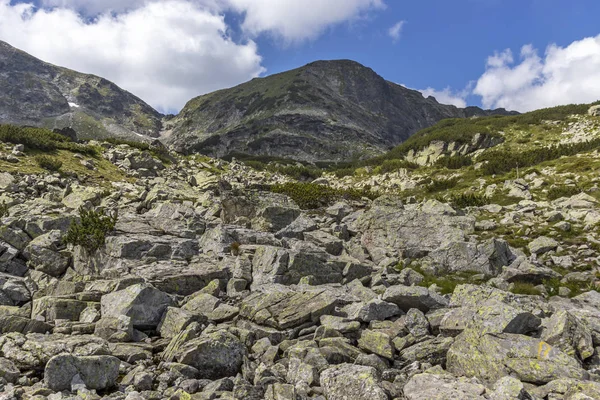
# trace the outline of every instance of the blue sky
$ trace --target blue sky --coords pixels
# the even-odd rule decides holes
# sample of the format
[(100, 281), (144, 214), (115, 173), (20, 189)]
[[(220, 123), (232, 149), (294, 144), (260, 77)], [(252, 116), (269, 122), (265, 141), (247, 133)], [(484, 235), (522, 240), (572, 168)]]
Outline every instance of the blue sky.
[[(0, 38), (49, 62), (104, 76), (136, 94), (162, 111), (176, 111), (193, 96), (240, 83), (253, 77), (288, 70), (319, 59), (352, 59), (370, 67), (388, 80), (435, 95), (440, 102), (516, 109), (520, 111), (573, 102), (590, 102), (600, 98), (600, 2), (592, 0), (426, 0), (422, 1), (366, 0), (58, 0), (16, 1), (0, 0)], [(402, 21), (395, 39), (389, 29)]]

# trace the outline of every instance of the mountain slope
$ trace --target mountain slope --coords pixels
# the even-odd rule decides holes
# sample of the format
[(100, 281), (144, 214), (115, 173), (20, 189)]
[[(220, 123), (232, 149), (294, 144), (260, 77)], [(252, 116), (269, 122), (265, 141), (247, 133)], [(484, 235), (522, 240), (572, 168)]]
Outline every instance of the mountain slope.
[(400, 143), (422, 128), (428, 127), (445, 118), (458, 118), (508, 113), (504, 110), (485, 111), (475, 107), (460, 109), (453, 106), (439, 104), (433, 97), (424, 98), (421, 93), (387, 81), (370, 69), (352, 61), (339, 60), (335, 61), (318, 61), (297, 69), (264, 78), (258, 78), (233, 88), (214, 92), (191, 100), (176, 118), (168, 122), (166, 141), (182, 152), (197, 152), (220, 157), (237, 153), (276, 156), (311, 161), (338, 161), (377, 155)]
[(160, 132), (162, 115), (140, 99), (105, 79), (92, 75), (84, 74), (49, 64), (11, 46), (4, 42), (0, 42), (0, 123), (9, 123), (59, 128), (69, 127), (74, 129), (80, 138), (94, 138), (110, 136), (119, 136), (140, 139), (140, 135), (156, 138)]

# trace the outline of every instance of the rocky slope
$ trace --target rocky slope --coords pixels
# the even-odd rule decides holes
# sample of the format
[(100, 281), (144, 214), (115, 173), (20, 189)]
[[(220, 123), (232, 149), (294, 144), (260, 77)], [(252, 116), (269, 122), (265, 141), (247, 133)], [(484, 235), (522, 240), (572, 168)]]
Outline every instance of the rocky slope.
[(425, 98), (418, 92), (384, 80), (372, 70), (352, 61), (339, 60), (335, 61), (318, 61), (297, 69), (263, 78), (258, 78), (233, 88), (211, 93), (191, 100), (176, 118), (167, 124), (166, 142), (185, 153), (197, 152), (216, 157), (240, 153), (258, 156), (273, 156), (308, 161), (343, 161), (380, 154), (405, 140), (412, 134), (445, 118), (459, 118), (497, 114), (507, 114), (506, 110), (485, 111), (475, 107), (465, 109), (439, 104), (433, 97)]
[(9, 123), (47, 127), (51, 129), (73, 128), (80, 138), (88, 139), (112, 136), (125, 137), (137, 140), (156, 138), (160, 132), (162, 115), (138, 98), (100, 77), (80, 73), (46, 63), (1, 41), (0, 42), (0, 86), (2, 90), (0, 94), (0, 123)]
[[(393, 184), (401, 172), (364, 171), (342, 179), (326, 174), (313, 183), (303, 185), (274, 170), (258, 171), (236, 161), (229, 163), (204, 157), (173, 155), (167, 163), (156, 158), (157, 151), (90, 141), (97, 154), (82, 155), (64, 150), (49, 154), (63, 162), (60, 173), (46, 172), (34, 163), (36, 152), (15, 144), (2, 144), (0, 167), (0, 237), (0, 399), (290, 399), (355, 400), (506, 399), (575, 400), (600, 398), (600, 294), (598, 290), (599, 254), (598, 151), (586, 149), (557, 163), (531, 166), (539, 170), (480, 175), (472, 164), (452, 171), (431, 165), (404, 172), (416, 184), (403, 190)], [(506, 128), (502, 146), (540, 147), (538, 133), (547, 132), (549, 140), (600, 139), (600, 119), (591, 112), (521, 129), (517, 124)], [(69, 226), (85, 218), (82, 208), (116, 216), (116, 224), (97, 251), (63, 242)], [(481, 205), (458, 203), (453, 196), (467, 187), (485, 191), (496, 182), (496, 197)], [(426, 171), (460, 176), (457, 185), (438, 192), (427, 192)], [(577, 184), (581, 186), (554, 199), (549, 189)], [(354, 190), (369, 183), (382, 194)], [(319, 204), (308, 200), (316, 196), (323, 206), (308, 210), (299, 206)]]

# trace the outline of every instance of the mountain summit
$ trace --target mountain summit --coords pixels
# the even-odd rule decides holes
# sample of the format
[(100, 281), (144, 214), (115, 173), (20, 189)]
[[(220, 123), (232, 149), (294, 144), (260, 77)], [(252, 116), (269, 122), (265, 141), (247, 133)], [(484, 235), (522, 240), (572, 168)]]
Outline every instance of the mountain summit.
[(103, 78), (73, 71), (44, 62), (1, 41), (0, 42), (0, 123), (8, 123), (39, 126), (59, 129), (69, 127), (76, 131), (79, 138), (96, 138), (110, 136), (118, 136), (141, 140), (140, 135), (150, 137), (158, 137), (161, 127), (161, 114), (137, 97)]
[(195, 98), (188, 103), (177, 117), (168, 123), (165, 140), (181, 152), (198, 152), (218, 157), (240, 153), (258, 156), (275, 156), (310, 161), (338, 161), (377, 155), (402, 142), (419, 130), (428, 127), (445, 118), (458, 118), (508, 113), (504, 110), (488, 111), (475, 107), (464, 109), (438, 103), (433, 97), (424, 98), (421, 93), (385, 80), (371, 69), (351, 60), (316, 61), (297, 69), (250, 81), (241, 85)]

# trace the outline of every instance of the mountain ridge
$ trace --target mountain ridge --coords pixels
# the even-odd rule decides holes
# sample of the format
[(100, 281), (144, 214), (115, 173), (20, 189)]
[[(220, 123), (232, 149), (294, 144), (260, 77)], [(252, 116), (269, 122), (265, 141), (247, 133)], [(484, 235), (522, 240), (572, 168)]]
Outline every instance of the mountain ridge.
[(323, 60), (310, 63), (302, 67), (247, 82), (237, 86), (200, 96), (190, 100), (182, 110), (167, 126), (165, 141), (181, 152), (200, 152), (210, 156), (223, 157), (235, 152), (260, 156), (268, 155), (307, 161), (334, 161), (378, 155), (407, 139), (410, 135), (443, 119), (513, 114), (504, 110), (487, 111), (476, 107), (461, 109), (454, 106), (441, 104), (433, 97), (424, 97), (421, 93), (386, 80), (371, 69), (351, 60)]

